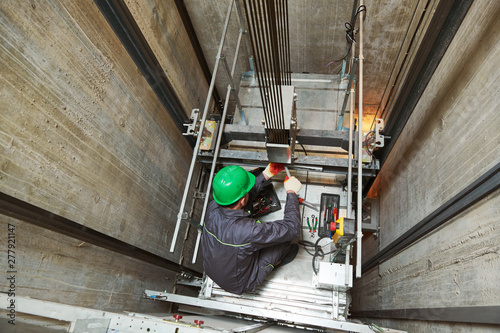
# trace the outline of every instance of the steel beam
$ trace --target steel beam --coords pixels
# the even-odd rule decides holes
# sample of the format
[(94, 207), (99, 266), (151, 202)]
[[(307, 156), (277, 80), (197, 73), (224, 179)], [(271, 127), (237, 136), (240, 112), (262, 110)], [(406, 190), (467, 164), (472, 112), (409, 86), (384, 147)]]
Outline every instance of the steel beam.
[(21, 200), (0, 192), (0, 214), (2, 214), (37, 226), (46, 229), (74, 238), (99, 247), (151, 264), (168, 269), (175, 272), (187, 272), (196, 276), (201, 276), (201, 274), (167, 259), (117, 239), (93, 229), (43, 209)]
[[(290, 169), (306, 171), (313, 171), (335, 173), (347, 174), (348, 170), (348, 158), (332, 158), (317, 156), (299, 156), (294, 160), (294, 164), (288, 165)], [(219, 162), (223, 165), (244, 165), (258, 167), (265, 167), (269, 162), (266, 152), (248, 151), (221, 149), (219, 156)], [(374, 177), (379, 169), (378, 163), (375, 164), (363, 165), (362, 169), (363, 177)], [(212, 153), (205, 153), (199, 156), (199, 160), (203, 163), (212, 163)], [(357, 172), (353, 172), (353, 175), (357, 175)]]
[(469, 306), (465, 307), (430, 308), (400, 309), (381, 310), (365, 311), (352, 311), (351, 316), (355, 318), (378, 318), (397, 319), (416, 320), (435, 321), (461, 323), (490, 324), (500, 324), (500, 306)]
[(500, 188), (500, 162), (498, 164), (480, 177), (466, 188), (452, 198), (398, 238), (366, 262), (363, 266), (363, 272), (370, 270), (395, 255), (395, 254), (409, 246), (435, 229), (459, 214), (479, 201)]
[[(347, 151), (349, 148), (349, 136), (348, 131), (325, 130), (307, 129), (300, 129), (297, 134), (297, 141), (304, 145), (314, 145), (332, 147), (339, 147)], [(265, 130), (263, 126), (253, 126), (241, 125), (227, 124), (224, 130), (222, 144), (226, 144), (234, 140), (265, 142)]]

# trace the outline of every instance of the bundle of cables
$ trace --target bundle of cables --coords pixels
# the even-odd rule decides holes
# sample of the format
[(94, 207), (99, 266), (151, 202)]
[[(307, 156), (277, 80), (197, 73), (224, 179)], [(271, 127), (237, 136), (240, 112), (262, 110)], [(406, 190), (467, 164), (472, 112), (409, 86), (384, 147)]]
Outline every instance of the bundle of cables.
[[(326, 255), (334, 253), (338, 251), (338, 249), (333, 250), (328, 252), (324, 252), (323, 248), (319, 244), (322, 239), (326, 239), (330, 237), (321, 237), (317, 239), (315, 243), (305, 240), (301, 240), (297, 243), (302, 246), (303, 246), (307, 253), (313, 256), (312, 262), (312, 266), (313, 270), (316, 275), (318, 274), (318, 270), (316, 266), (316, 259), (318, 258), (323, 259)], [(325, 245), (330, 245), (334, 242), (329, 242), (331, 243), (329, 243)]]
[(348, 46), (348, 48), (347, 52), (344, 57), (332, 61), (326, 65), (324, 66), (326, 67), (336, 62), (338, 62), (342, 61), (347, 58), (350, 53), (351, 49), (353, 43), (357, 43), (354, 37), (354, 32), (355, 32), (354, 28), (356, 21), (357, 16), (362, 12), (366, 12), (366, 6), (364, 5), (360, 5), (362, 6), (359, 6), (352, 20), (352, 22), (345, 22), (346, 34), (346, 38)]

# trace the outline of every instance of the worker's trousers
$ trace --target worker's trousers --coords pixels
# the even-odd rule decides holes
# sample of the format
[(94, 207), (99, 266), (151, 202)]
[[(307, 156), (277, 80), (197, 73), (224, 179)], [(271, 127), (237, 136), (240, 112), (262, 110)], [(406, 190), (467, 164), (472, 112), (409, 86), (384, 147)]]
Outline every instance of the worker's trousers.
[(267, 276), (272, 272), (275, 267), (283, 258), (286, 254), (291, 242), (283, 243), (264, 248), (259, 251), (259, 257), (258, 262), (259, 266), (259, 270), (257, 278), (253, 284), (249, 286), (246, 292), (254, 292), (256, 288), (262, 284)]

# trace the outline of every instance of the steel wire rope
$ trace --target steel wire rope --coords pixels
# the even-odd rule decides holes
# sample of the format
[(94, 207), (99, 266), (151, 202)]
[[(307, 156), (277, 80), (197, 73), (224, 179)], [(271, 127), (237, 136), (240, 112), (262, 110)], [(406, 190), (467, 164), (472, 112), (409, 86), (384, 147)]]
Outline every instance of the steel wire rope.
[(281, 86), (281, 82), (279, 60), (278, 32), (277, 26), (278, 22), (276, 15), (276, 9), (274, 5), (272, 5), (276, 2), (272, 0), (268, 0), (269, 10), (268, 22), (269, 24), (271, 41), (270, 42), (270, 46), (272, 54), (273, 68), (273, 72), (275, 97), (277, 104), (277, 109), (278, 113), (279, 129), (278, 133), (281, 144), (286, 144), (285, 127), (283, 107), (283, 102)]
[(252, 51), (254, 55), (256, 62), (256, 72), (258, 77), (259, 85), (259, 89), (261, 97), (262, 104), (265, 122), (267, 127), (269, 125), (269, 121), (268, 116), (266, 112), (268, 102), (265, 96), (265, 91), (263, 88), (262, 70), (261, 56), (257, 54), (256, 46), (258, 41), (256, 41), (257, 35), (255, 31), (256, 27), (255, 26), (254, 16), (250, 17), (250, 13), (255, 12), (249, 9), (252, 7), (252, 1), (248, 0), (245, 3), (245, 15), (251, 32), (249, 37), (251, 42)]
[(249, 27), (252, 50), (256, 59), (256, 69), (265, 120), (267, 125), (266, 133), (268, 137), (268, 142), (288, 144), (288, 136), (285, 127), (282, 86), (291, 84), (290, 44), (289, 37), (288, 4), (287, 0), (245, 0), (246, 17)]
[(272, 111), (274, 115), (276, 121), (275, 126), (275, 130), (274, 134), (276, 143), (281, 143), (281, 135), (280, 131), (281, 119), (279, 109), (275, 67), (274, 41), (272, 27), (274, 23), (270, 20), (272, 9), (270, 2), (273, 0), (268, 0), (263, 2), (265, 5), (265, 12), (263, 18), (265, 28), (266, 36), (266, 49), (268, 65), (268, 76), (270, 80), (270, 93), (272, 97), (272, 103), (273, 107)]
[(276, 142), (275, 133), (272, 129), (277, 127), (277, 121), (275, 111), (275, 106), (272, 86), (272, 82), (270, 78), (270, 58), (268, 50), (265, 46), (268, 42), (268, 35), (264, 18), (267, 12), (267, 8), (265, 3), (259, 3), (255, 1), (258, 8), (255, 12), (257, 22), (259, 22), (258, 29), (257, 30), (259, 34), (259, 47), (262, 58), (262, 62), (263, 66), (262, 71), (263, 83), (265, 87), (266, 97), (268, 100), (268, 109), (263, 111), (268, 113), (271, 122), (268, 126), (268, 141), (274, 143)]
[(289, 24), (288, 5), (288, 0), (285, 0), (286, 4), (285, 6), (286, 14), (285, 13), (286, 19), (286, 23), (287, 47), (287, 54), (288, 56), (287, 67), (289, 79), (289, 83), (291, 86), (291, 58), (290, 45), (289, 28)]

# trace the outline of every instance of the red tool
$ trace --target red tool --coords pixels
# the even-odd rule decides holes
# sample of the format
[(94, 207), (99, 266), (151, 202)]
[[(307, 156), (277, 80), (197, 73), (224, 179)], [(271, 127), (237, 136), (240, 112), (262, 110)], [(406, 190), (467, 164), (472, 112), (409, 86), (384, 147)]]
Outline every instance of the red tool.
[(313, 204), (309, 202), (304, 200), (303, 198), (299, 198), (299, 203), (304, 205), (314, 210), (319, 212), (319, 209)]

